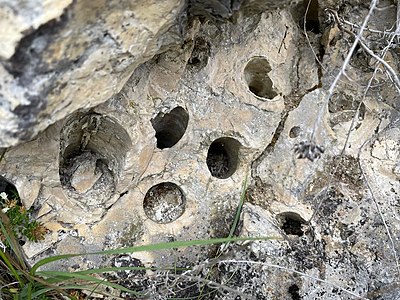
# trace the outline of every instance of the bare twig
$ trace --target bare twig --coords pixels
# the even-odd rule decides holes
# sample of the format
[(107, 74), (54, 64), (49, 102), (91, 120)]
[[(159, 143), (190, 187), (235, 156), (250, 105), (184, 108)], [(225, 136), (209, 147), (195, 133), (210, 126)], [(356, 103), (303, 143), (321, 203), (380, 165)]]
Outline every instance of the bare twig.
[(322, 67), (322, 63), (318, 57), (318, 56), (313, 48), (307, 32), (306, 26), (306, 22), (307, 16), (311, 2), (311, 0), (309, 0), (307, 5), (306, 10), (304, 15), (303, 30), (308, 44), (313, 53), (314, 57), (321, 67)]
[[(394, 240), (391, 233), (377, 200), (366, 175), (360, 158), (362, 149), (368, 144), (372, 141), (372, 138), (364, 142), (364, 143), (360, 148), (359, 152), (358, 153), (358, 161), (362, 176), (366, 183), (366, 185), (371, 195), (371, 197), (375, 205), (381, 219), (385, 228), (387, 235), (391, 244), (391, 246), (394, 258), (396, 264), (397, 270), (398, 275), (400, 275), (400, 267), (397, 253), (395, 245)], [(373, 137), (375, 141), (377, 137), (377, 135)], [(374, 172), (371, 172), (372, 176), (374, 176)]]
[(326, 96), (325, 100), (321, 106), (316, 120), (314, 126), (313, 131), (311, 137), (311, 142), (314, 142), (317, 129), (318, 129), (322, 121), (322, 118), (324, 114), (324, 110), (325, 110), (337, 84), (342, 75), (345, 74), (347, 66), (348, 65), (357, 45), (361, 39), (362, 35), (373, 12), (377, 4), (378, 0), (371, 0), (370, 9), (361, 26), (349, 51), (339, 72), (332, 83), (328, 91), (328, 95)]
[(396, 22), (396, 33), (399, 34), (400, 34), (400, 0), (397, 0), (397, 7)]
[[(371, 87), (373, 81), (379, 69), (379, 64), (375, 68), (373, 73), (369, 80), (364, 92), (362, 99), (359, 103), (357, 107), (356, 111), (349, 128), (344, 145), (339, 156), (341, 158), (344, 154), (348, 144), (350, 138), (351, 132), (353, 129), (357, 120), (361, 106), (364, 103), (367, 93)], [(387, 71), (394, 75), (398, 82), (399, 80), (396, 73), (384, 60), (384, 58), (391, 45), (392, 45), (396, 36), (400, 34), (398, 31), (397, 34), (391, 34), (391, 39), (383, 50), (380, 57), (373, 53), (376, 60), (386, 66)], [(339, 165), (337, 165), (331, 174), (328, 180), (328, 185), (314, 211), (311, 217), (308, 221), (309, 224), (318, 212), (326, 196), (329, 191), (333, 178), (337, 171)], [(335, 20), (339, 25), (340, 28), (350, 34), (354, 35), (354, 33), (345, 29), (342, 23), (350, 24), (352, 26), (356, 24), (350, 23), (339, 17), (337, 13), (333, 10), (329, 10)], [(360, 44), (368, 48), (365, 44), (364, 41), (360, 40)], [(399, 87), (396, 83), (395, 86), (399, 92)], [(399, 13), (400, 4), (397, 8)]]
[(264, 262), (255, 261), (243, 260), (223, 260), (225, 261), (221, 261), (221, 263), (232, 264), (248, 264), (259, 265), (263, 266), (282, 270), (287, 272), (294, 273), (301, 276), (302, 277), (306, 277), (319, 282), (332, 286), (340, 290), (353, 296), (357, 299), (368, 299), (352, 292), (351, 291), (336, 284), (320, 278), (289, 268), (277, 265)]
[(185, 278), (192, 281), (196, 281), (205, 285), (212, 287), (218, 288), (219, 290), (223, 290), (234, 294), (239, 296), (243, 299), (256, 300), (256, 298), (250, 295), (248, 295), (242, 292), (235, 289), (208, 279), (205, 279), (199, 276), (191, 275), (190, 274), (185, 272), (186, 273), (174, 275), (171, 276), (177, 276), (177, 279), (180, 279)]

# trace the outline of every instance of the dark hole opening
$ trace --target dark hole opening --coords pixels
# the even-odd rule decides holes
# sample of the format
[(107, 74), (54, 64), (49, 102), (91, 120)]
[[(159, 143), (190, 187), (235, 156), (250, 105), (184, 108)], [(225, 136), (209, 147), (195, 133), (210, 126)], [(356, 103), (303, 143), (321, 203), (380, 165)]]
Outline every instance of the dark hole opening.
[[(19, 200), (20, 198), (18, 191), (14, 184), (13, 184), (4, 177), (0, 175), (0, 193), (4, 192), (8, 196), (8, 200), (9, 199)], [(0, 204), (2, 200), (0, 197)]]
[(271, 79), (268, 74), (271, 71), (271, 67), (267, 59), (260, 57), (256, 57), (248, 62), (244, 70), (244, 78), (247, 84), (250, 91), (255, 95), (262, 98), (273, 99), (277, 94), (273, 86), (273, 83)]
[(157, 148), (162, 149), (166, 148), (170, 148), (176, 144), (183, 136), (185, 132), (188, 125), (189, 116), (185, 109), (181, 107), (176, 107), (170, 112), (166, 114), (159, 113), (155, 118), (151, 120), (152, 125), (156, 132), (155, 136), (157, 140)]
[(195, 67), (198, 69), (204, 68), (207, 64), (211, 53), (211, 48), (210, 43), (206, 40), (204, 38), (200, 37), (200, 38), (196, 39), (194, 47), (190, 58), (188, 61), (188, 65)]
[(303, 4), (306, 11), (309, 1), (310, 1), (305, 21), (306, 21), (306, 31), (310, 31), (317, 34), (320, 33), (320, 25), (319, 21), (318, 14), (319, 7), (318, 0), (304, 0)]
[(122, 172), (125, 161), (125, 157), (131, 145), (131, 140), (128, 134), (118, 122), (110, 117), (90, 111), (86, 113), (78, 112), (70, 116), (66, 122), (60, 133), (60, 143), (59, 172), (61, 185), (70, 197), (91, 206), (102, 204), (112, 196), (118, 183), (120, 173)]
[(303, 236), (304, 232), (302, 228), (303, 227), (302, 225), (306, 224), (305, 220), (298, 215), (297, 213), (287, 212), (288, 213), (283, 213), (277, 216), (279, 220), (280, 218), (281, 228), (287, 235), (290, 235)]
[(289, 137), (291, 138), (295, 138), (299, 136), (301, 132), (301, 128), (299, 126), (295, 126), (291, 128), (289, 132)]
[(209, 170), (212, 176), (220, 179), (224, 179), (228, 178), (233, 175), (237, 168), (240, 143), (232, 138), (221, 138), (214, 141), (210, 146), (208, 151), (207, 158), (206, 162)]
[(288, 288), (288, 292), (291, 296), (291, 299), (294, 300), (300, 300), (302, 299), (299, 293), (300, 290), (297, 284), (293, 284)]

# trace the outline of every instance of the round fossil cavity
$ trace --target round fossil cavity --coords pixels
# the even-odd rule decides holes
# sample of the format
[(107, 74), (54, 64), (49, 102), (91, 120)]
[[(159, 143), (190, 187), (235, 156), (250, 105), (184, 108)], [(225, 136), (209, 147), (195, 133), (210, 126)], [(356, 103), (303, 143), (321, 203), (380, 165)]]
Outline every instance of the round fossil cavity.
[(178, 185), (170, 182), (164, 182), (156, 185), (150, 188), (144, 197), (143, 206), (146, 216), (155, 222), (163, 224), (172, 222), (176, 220), (184, 213), (186, 204), (186, 198), (183, 192)]
[(291, 128), (289, 132), (289, 137), (291, 138), (295, 138), (299, 136), (302, 130), (301, 129), (299, 126), (295, 126)]
[(307, 223), (306, 222), (298, 213), (292, 212), (284, 212), (277, 215), (277, 220), (279, 221), (281, 229), (288, 235), (303, 236), (304, 232), (303, 229), (303, 225)]
[(239, 150), (241, 145), (238, 141), (233, 138), (228, 137), (224, 137), (216, 140), (211, 144), (208, 150), (206, 162), (209, 170), (212, 176), (221, 179), (225, 179), (231, 177), (235, 172), (237, 168), (239, 159)]
[(95, 113), (84, 114), (80, 113), (76, 113), (68, 119), (65, 125), (61, 131), (59, 165), (59, 171), (61, 184), (69, 196), (76, 199), (89, 206), (102, 204), (109, 199), (113, 194), (125, 161), (126, 154), (131, 146), (131, 140), (124, 128), (111, 118)]
[(188, 125), (189, 116), (186, 110), (182, 107), (178, 106), (166, 114), (160, 113), (153, 119), (151, 121), (153, 127), (156, 132), (155, 136), (157, 140), (157, 148), (162, 149), (166, 148), (170, 148), (177, 144), (184, 134)]
[(269, 76), (269, 72), (271, 71), (271, 67), (267, 59), (263, 57), (254, 57), (249, 61), (244, 69), (244, 78), (248, 86), (249, 91), (256, 96), (263, 99), (267, 99), (271, 100), (278, 95)]

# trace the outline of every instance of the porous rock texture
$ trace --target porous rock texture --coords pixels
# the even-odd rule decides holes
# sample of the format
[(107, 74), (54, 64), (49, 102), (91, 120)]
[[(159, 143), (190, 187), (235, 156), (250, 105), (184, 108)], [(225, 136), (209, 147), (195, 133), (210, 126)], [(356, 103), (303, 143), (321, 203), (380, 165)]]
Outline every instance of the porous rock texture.
[[(50, 230), (45, 239), (39, 243), (27, 242), (23, 246), (30, 263), (54, 254), (81, 253), (178, 240), (204, 239), (229, 236), (237, 210), (241, 208), (240, 220), (234, 234), (243, 237), (273, 237), (266, 240), (128, 254), (114, 257), (95, 255), (56, 262), (46, 268), (72, 271), (104, 266), (153, 266), (159, 269), (110, 273), (107, 278), (155, 299), (199, 297), (208, 299), (400, 299), (398, 254), (400, 249), (400, 164), (399, 93), (382, 66), (364, 50), (358, 46), (331, 96), (329, 89), (343, 62), (369, 9), (367, 1), (303, 1), (166, 1), (44, 1), (6, 1), (0, 8), (0, 79), (0, 145), (5, 153), (0, 163), (0, 175), (16, 187), (25, 206), (34, 208), (35, 217)], [(392, 1), (380, 1), (380, 8), (371, 17), (363, 37), (373, 51), (380, 55), (395, 28), (397, 7)], [(394, 43), (383, 58), (397, 74), (399, 45)], [(180, 273), (162, 270), (167, 267), (194, 267), (191, 271)], [(340, 24), (334, 21), (335, 13), (342, 19)], [(241, 196), (247, 181), (247, 192)], [(106, 290), (118, 296), (118, 291)]]

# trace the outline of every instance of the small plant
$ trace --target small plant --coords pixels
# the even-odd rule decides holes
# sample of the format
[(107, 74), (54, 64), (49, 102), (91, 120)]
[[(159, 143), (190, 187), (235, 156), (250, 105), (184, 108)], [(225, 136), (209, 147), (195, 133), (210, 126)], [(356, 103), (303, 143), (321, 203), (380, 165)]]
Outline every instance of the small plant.
[[(22, 240), (27, 239), (31, 241), (38, 241), (44, 239), (45, 234), (49, 231), (43, 226), (43, 224), (35, 220), (32, 220), (31, 215), (32, 211), (25, 208), (22, 204), (19, 197), (18, 193), (16, 191), (12, 191), (8, 194), (4, 192), (0, 193), (1, 202), (0, 203), (0, 207), (3, 213), (6, 214), (10, 221), (10, 226), (12, 229), (14, 235), (17, 239)], [(3, 248), (10, 246), (4, 234), (0, 231), (0, 241), (3, 245)]]
[[(42, 238), (46, 230), (42, 225), (29, 219), (29, 213), (18, 204), (19, 199), (8, 200), (8, 195), (1, 194), (3, 207), (0, 211), (0, 233), (4, 242), (9, 246), (0, 248), (0, 299), (10, 300), (57, 299), (68, 299), (77, 300), (90, 299), (93, 294), (100, 295), (107, 298), (120, 299), (135, 299), (148, 298), (150, 291), (136, 291), (115, 282), (107, 276), (110, 272), (133, 271), (143, 271), (148, 270), (164, 272), (166, 277), (174, 275), (180, 277), (176, 281), (188, 280), (193, 281), (190, 271), (196, 272), (196, 266), (181, 268), (174, 266), (170, 268), (156, 268), (140, 266), (105, 267), (72, 272), (41, 270), (41, 267), (53, 262), (69, 258), (96, 255), (118, 255), (135, 253), (145, 251), (153, 251), (220, 244), (225, 245), (232, 242), (262, 240), (271, 239), (271, 237), (252, 238), (248, 237), (244, 238), (234, 237), (244, 199), (244, 194), (247, 178), (246, 179), (237, 211), (228, 237), (211, 239), (167, 242), (163, 243), (130, 247), (82, 254), (67, 254), (47, 257), (39, 261), (31, 267), (25, 261), (23, 251), (18, 242), (18, 236), (23, 236), (33, 240)], [(213, 264), (205, 280), (201, 278), (200, 297), (205, 296), (205, 286), (213, 282), (207, 278), (212, 274)], [(121, 297), (108, 293), (106, 287), (121, 293)], [(221, 286), (223, 288), (235, 292), (232, 288)], [(134, 298), (122, 297), (122, 293)], [(219, 249), (225, 249), (224, 245)], [(217, 253), (220, 258), (221, 253)]]

